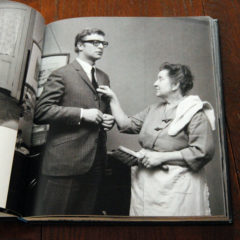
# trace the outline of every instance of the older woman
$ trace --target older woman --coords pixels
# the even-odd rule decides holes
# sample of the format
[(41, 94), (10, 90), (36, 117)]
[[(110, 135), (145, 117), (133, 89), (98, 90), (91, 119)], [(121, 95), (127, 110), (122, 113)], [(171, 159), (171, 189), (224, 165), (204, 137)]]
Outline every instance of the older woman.
[(123, 111), (116, 95), (108, 86), (100, 86), (98, 91), (110, 98), (110, 105), (118, 126), (121, 130), (121, 132), (139, 134), (139, 142), (142, 147), (141, 153), (144, 157), (140, 160), (138, 167), (132, 167), (132, 181), (130, 215), (133, 216), (203, 216), (210, 215), (210, 211), (208, 195), (208, 189), (204, 173), (204, 165), (212, 159), (214, 152), (214, 147), (212, 130), (215, 128), (214, 121), (214, 113), (211, 105), (207, 102), (202, 102), (198, 96), (188, 96), (187, 93), (193, 86), (193, 77), (188, 67), (183, 65), (164, 63), (160, 67), (157, 79), (154, 84), (157, 97), (161, 98), (160, 102), (152, 105), (134, 116), (128, 117)]

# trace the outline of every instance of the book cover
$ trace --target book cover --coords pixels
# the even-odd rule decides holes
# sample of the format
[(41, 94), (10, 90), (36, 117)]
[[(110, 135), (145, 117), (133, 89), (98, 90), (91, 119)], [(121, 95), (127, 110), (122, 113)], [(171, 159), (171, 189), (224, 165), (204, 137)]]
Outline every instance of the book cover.
[[(2, 2), (0, 6), (0, 20), (1, 32), (5, 33), (0, 36), (0, 73), (2, 77), (0, 82), (1, 94), (1, 109), (7, 109), (6, 117), (1, 113), (1, 140), (7, 147), (1, 147), (2, 180), (0, 188), (1, 196), (0, 207), (18, 212), (26, 219), (33, 221), (71, 219), (85, 221), (93, 220), (110, 221), (230, 221), (229, 191), (224, 124), (224, 113), (222, 101), (220, 60), (217, 25), (217, 20), (207, 17), (154, 18), (144, 17), (88, 17), (68, 19), (59, 21), (44, 25), (44, 20), (38, 12), (24, 5), (12, 2)], [(102, 194), (98, 201), (99, 214), (84, 214), (74, 213), (67, 217), (60, 212), (43, 214), (47, 216), (35, 216), (36, 200), (38, 196), (38, 187), (42, 172), (44, 155), (49, 143), (49, 133), (56, 125), (61, 129), (65, 128), (72, 132), (73, 143), (69, 142), (69, 147), (64, 150), (57, 143), (59, 155), (71, 155), (71, 149), (74, 143), (81, 148), (83, 140), (74, 141), (78, 138), (77, 132), (85, 124), (81, 122), (73, 128), (68, 126), (68, 116), (60, 123), (58, 119), (39, 125), (34, 119), (35, 105), (44, 91), (45, 85), (52, 73), (60, 68), (72, 63), (77, 57), (75, 50), (75, 36), (85, 28), (99, 28), (106, 34), (104, 38), (109, 44), (100, 60), (96, 63), (96, 67), (107, 73), (113, 90), (117, 95), (126, 114), (132, 118), (138, 113), (159, 102), (154, 91), (153, 83), (157, 80), (160, 65), (165, 62), (182, 64), (188, 66), (194, 76), (194, 85), (190, 95), (198, 95), (201, 99), (210, 103), (214, 111), (216, 119), (216, 129), (213, 134), (215, 144), (214, 155), (210, 161), (204, 166), (209, 193), (209, 201), (211, 214), (195, 216), (173, 215), (151, 215), (129, 216), (129, 209), (132, 202), (130, 190), (138, 165), (135, 161), (133, 168), (108, 154), (108, 158), (104, 158), (105, 163)], [(130, 134), (122, 134), (116, 126), (111, 130), (107, 132), (108, 138), (106, 147), (109, 152), (122, 145), (136, 152), (145, 146), (141, 139), (141, 133), (140, 128)], [(79, 108), (79, 122), (81, 118), (80, 111), (85, 105), (76, 105), (78, 95), (69, 105)], [(154, 148), (158, 141), (159, 131), (155, 131), (155, 142), (147, 143)], [(154, 127), (160, 129), (166, 127), (165, 122)], [(68, 141), (67, 137), (59, 136), (61, 143)], [(173, 165), (169, 164), (169, 170), (163, 173), (170, 173)], [(55, 104), (61, 108), (61, 100)], [(10, 118), (9, 111), (14, 114)], [(96, 105), (97, 110), (102, 108)], [(101, 81), (100, 76), (96, 78)]]

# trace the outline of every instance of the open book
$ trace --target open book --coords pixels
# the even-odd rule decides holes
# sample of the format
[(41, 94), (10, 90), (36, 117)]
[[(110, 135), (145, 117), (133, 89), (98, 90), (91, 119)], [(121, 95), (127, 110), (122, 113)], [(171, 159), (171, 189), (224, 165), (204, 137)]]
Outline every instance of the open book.
[[(109, 221), (231, 221), (225, 137), (224, 124), (223, 100), (222, 93), (217, 20), (207, 17), (154, 18), (146, 17), (86, 17), (61, 20), (45, 25), (42, 15), (26, 5), (14, 2), (5, 1), (0, 3), (0, 143), (0, 199), (1, 217), (17, 217), (25, 221), (51, 220), (56, 221), (68, 219), (86, 221), (92, 220)], [(155, 217), (149, 216), (143, 218), (129, 217), (129, 208), (131, 196), (131, 169), (109, 155), (105, 163), (104, 189), (99, 204), (100, 212), (99, 216), (72, 214), (72, 216), (60, 216), (56, 214), (52, 216), (35, 216), (34, 204), (38, 196), (36, 191), (41, 174), (43, 153), (47, 145), (50, 128), (50, 124), (36, 124), (34, 117), (36, 102), (44, 90), (44, 86), (52, 72), (74, 61), (77, 55), (74, 51), (74, 37), (85, 28), (100, 28), (106, 33), (105, 40), (109, 42), (109, 46), (104, 52), (103, 59), (97, 63), (97, 67), (108, 73), (111, 83), (111, 87), (118, 95), (123, 107), (129, 115), (133, 115), (150, 105), (158, 101), (153, 91), (153, 84), (157, 78), (158, 70), (161, 63), (166, 62), (179, 63), (189, 65), (195, 78), (194, 87), (191, 94), (198, 95), (203, 99), (211, 103), (215, 111), (216, 121), (216, 129), (214, 133), (215, 147), (215, 154), (212, 160), (205, 166), (206, 178), (209, 187), (211, 216), (186, 217), (180, 216)], [(138, 135), (128, 135), (119, 133), (115, 126), (108, 134), (107, 146), (108, 152), (122, 144), (130, 149), (139, 150)], [(132, 158), (128, 165), (137, 165), (137, 155), (131, 152), (136, 158)], [(58, 147), (59, 155), (69, 151)], [(59, 127), (68, 129), (67, 123)], [(79, 116), (79, 127), (83, 126)], [(61, 138), (62, 143), (70, 139)], [(156, 142), (148, 142), (153, 147)], [(107, 45), (103, 41), (97, 44)], [(89, 139), (87, 134), (84, 141)], [(76, 91), (76, 100), (79, 97)], [(126, 151), (122, 147), (120, 151)]]

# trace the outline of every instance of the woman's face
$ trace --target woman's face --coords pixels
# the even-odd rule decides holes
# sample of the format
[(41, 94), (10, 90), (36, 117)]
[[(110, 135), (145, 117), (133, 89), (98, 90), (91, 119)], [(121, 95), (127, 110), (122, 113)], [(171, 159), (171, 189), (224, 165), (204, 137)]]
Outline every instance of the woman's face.
[(173, 91), (173, 87), (174, 85), (168, 74), (168, 70), (164, 70), (166, 69), (162, 70), (158, 73), (158, 76), (156, 82), (155, 80), (154, 86), (156, 90), (156, 96), (159, 97), (166, 97), (170, 95)]

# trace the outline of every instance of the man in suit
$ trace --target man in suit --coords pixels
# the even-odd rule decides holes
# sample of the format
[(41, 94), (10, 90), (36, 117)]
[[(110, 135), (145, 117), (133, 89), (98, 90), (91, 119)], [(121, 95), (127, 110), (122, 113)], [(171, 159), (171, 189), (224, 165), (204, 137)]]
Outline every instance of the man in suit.
[(102, 57), (104, 49), (109, 44), (104, 39), (105, 33), (98, 29), (85, 29), (75, 37), (75, 51), (78, 55), (76, 59), (71, 63), (55, 71), (51, 74), (37, 103), (35, 114), (35, 122), (41, 124), (50, 124), (50, 128), (43, 156), (42, 171), (35, 208), (35, 214), (97, 214), (96, 209), (96, 204), (104, 168), (104, 161), (106, 157), (106, 131), (111, 129), (114, 123), (114, 117), (109, 114), (110, 110), (108, 99), (97, 94), (96, 89), (99, 85), (109, 85), (109, 79), (106, 73), (95, 67), (95, 62)]

